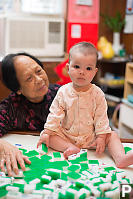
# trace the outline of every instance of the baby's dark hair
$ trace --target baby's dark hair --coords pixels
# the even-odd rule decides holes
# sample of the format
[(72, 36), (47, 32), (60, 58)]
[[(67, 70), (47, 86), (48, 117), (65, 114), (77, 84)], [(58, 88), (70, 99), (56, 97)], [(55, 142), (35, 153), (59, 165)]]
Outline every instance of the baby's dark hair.
[(83, 42), (76, 43), (76, 44), (72, 46), (69, 52), (69, 63), (70, 63), (72, 56), (73, 52), (75, 52), (75, 50), (79, 50), (81, 52), (86, 54), (87, 52), (87, 54), (90, 53), (95, 53), (96, 55), (96, 60), (97, 58), (96, 63), (98, 59), (98, 54), (97, 50), (93, 44), (92, 43), (83, 41)]
[(34, 60), (37, 63), (43, 68), (43, 64), (35, 57), (34, 56), (29, 54), (25, 52), (21, 52), (19, 53), (9, 54), (4, 57), (1, 64), (1, 77), (2, 81), (7, 88), (14, 92), (16, 92), (20, 89), (20, 85), (18, 80), (16, 76), (15, 66), (14, 65), (14, 61), (17, 56), (27, 56)]

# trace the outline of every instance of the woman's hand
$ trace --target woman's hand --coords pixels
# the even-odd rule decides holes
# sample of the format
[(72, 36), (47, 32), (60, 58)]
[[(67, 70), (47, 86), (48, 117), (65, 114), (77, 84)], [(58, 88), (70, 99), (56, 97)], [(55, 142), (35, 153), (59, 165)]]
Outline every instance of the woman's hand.
[(25, 170), (25, 165), (24, 161), (25, 162), (29, 164), (31, 163), (27, 156), (22, 155), (22, 152), (16, 147), (12, 145), (4, 140), (1, 139), (0, 142), (0, 168), (2, 172), (5, 172), (5, 169), (4, 165), (6, 165), (8, 176), (12, 176), (13, 175), (12, 171), (17, 175), (19, 172), (17, 163), (19, 163), (19, 164), (23, 171)]

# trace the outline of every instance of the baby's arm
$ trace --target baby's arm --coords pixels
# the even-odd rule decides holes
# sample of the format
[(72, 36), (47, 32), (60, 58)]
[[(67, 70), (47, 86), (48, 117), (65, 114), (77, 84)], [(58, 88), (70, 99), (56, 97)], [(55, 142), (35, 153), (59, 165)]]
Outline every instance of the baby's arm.
[(99, 153), (100, 154), (104, 152), (105, 148), (105, 145), (106, 141), (105, 143), (106, 139), (106, 134), (99, 134), (98, 136), (97, 134), (95, 141), (88, 147), (90, 148), (96, 146), (96, 153)]

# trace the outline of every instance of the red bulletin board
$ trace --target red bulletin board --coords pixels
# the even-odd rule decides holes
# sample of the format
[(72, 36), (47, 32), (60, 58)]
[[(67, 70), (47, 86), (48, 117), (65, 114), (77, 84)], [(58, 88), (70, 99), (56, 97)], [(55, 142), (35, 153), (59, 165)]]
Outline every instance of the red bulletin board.
[[(80, 23), (82, 24), (78, 23), (68, 23), (67, 26), (67, 52), (69, 52), (69, 50), (71, 47), (72, 46), (76, 43), (83, 41), (87, 41), (92, 43), (96, 46), (97, 46), (98, 36), (98, 24), (92, 24)], [(75, 34), (73, 29), (73, 27), (74, 25), (75, 27)], [(77, 29), (76, 27), (77, 25)]]
[[(76, 0), (68, 0), (68, 22), (72, 22), (85, 23), (98, 23), (99, 21), (99, 0), (90, 0), (90, 1), (88, 0), (88, 2), (91, 2), (90, 5), (86, 3), (81, 3), (83, 4), (77, 3), (80, 1)], [(87, 2), (87, 0), (82, 0), (82, 2)]]
[(87, 41), (93, 43), (96, 47), (97, 45), (98, 37), (98, 33), (99, 15), (99, 0), (68, 0), (68, 11), (67, 30), (67, 52), (69, 52), (69, 49), (76, 43), (83, 41)]

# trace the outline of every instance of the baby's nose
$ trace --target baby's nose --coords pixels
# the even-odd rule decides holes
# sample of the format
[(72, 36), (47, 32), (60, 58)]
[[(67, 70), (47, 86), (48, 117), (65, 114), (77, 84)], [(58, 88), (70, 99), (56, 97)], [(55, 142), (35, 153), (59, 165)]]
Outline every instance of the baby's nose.
[(80, 72), (79, 70), (80, 74), (84, 74), (84, 70), (80, 70)]

